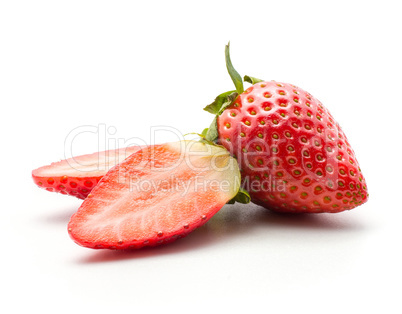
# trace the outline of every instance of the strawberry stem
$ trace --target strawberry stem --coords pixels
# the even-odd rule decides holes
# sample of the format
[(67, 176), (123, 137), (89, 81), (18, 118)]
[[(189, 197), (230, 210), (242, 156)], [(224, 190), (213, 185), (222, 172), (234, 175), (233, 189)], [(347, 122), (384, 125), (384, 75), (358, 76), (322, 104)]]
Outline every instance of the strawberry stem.
[[(219, 135), (217, 121), (218, 116), (222, 114), (224, 110), (228, 107), (235, 101), (239, 94), (244, 92), (243, 80), (239, 74), (234, 68), (231, 62), (229, 49), (230, 47), (230, 43), (228, 43), (225, 48), (225, 54), (226, 66), (229, 74), (236, 88), (236, 91), (229, 91), (221, 94), (217, 96), (213, 102), (205, 107), (204, 110), (215, 115), (215, 117), (211, 124), (209, 128), (204, 129), (200, 135), (203, 141), (211, 145), (216, 144), (218, 141)], [(250, 202), (251, 198), (248, 192), (244, 189), (240, 188), (236, 196), (227, 203), (229, 204), (233, 204), (237, 202), (246, 204)], [(258, 79), (247, 77), (250, 80), (258, 80)]]
[(234, 68), (231, 61), (230, 56), (230, 52), (229, 50), (230, 46), (230, 42), (226, 45), (225, 50), (225, 54), (226, 66), (229, 74), (236, 88), (237, 93), (240, 94), (244, 92), (243, 82), (241, 77), (237, 71)]

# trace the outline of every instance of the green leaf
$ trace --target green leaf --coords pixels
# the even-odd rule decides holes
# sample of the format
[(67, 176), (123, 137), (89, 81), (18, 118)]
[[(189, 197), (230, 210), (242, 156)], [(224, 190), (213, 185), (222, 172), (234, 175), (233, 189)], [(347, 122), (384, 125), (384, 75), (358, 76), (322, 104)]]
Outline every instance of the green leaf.
[(245, 75), (247, 76), (244, 76), (244, 81), (247, 82), (248, 82), (254, 85), (255, 84), (259, 82), (263, 82), (263, 80), (253, 77), (249, 76)]
[[(183, 135), (184, 137), (190, 135), (196, 135), (202, 138), (206, 137), (201, 133), (202, 134), (195, 132), (189, 132), (191, 133), (187, 133)], [(203, 130), (203, 132), (209, 129), (207, 129), (207, 128)]]
[(208, 133), (208, 128), (205, 128), (202, 132), (202, 134), (201, 132), (202, 137), (206, 137), (207, 131)]
[(236, 196), (235, 197), (235, 201), (241, 203), (245, 204), (250, 203), (251, 199), (250, 195), (249, 194), (245, 189), (241, 188), (240, 188)]
[(233, 204), (236, 202), (244, 204), (246, 204), (250, 203), (251, 199), (251, 198), (248, 192), (242, 188), (240, 188), (236, 196), (227, 203), (229, 204)]
[(201, 134), (200, 133), (192, 132), (185, 134), (184, 135), (184, 136), (191, 135), (196, 135), (200, 137), (199, 143), (200, 142), (210, 145), (218, 147), (225, 149), (223, 145), (218, 144), (215, 142), (208, 139), (207, 138), (206, 136), (208, 132), (209, 128), (205, 128)]
[(221, 111), (222, 107), (228, 100), (228, 96), (236, 92), (234, 91), (229, 91), (218, 95), (215, 99), (215, 101), (205, 107), (204, 110), (216, 115), (218, 115)]
[(218, 132), (217, 121), (217, 117), (216, 115), (213, 121), (207, 131), (205, 137), (206, 140), (213, 142), (218, 138)]
[(231, 105), (234, 101), (238, 95), (236, 92), (234, 92), (232, 93), (226, 97), (226, 100), (222, 105), (218, 113), (218, 115), (221, 115), (225, 109)]
[(230, 42), (226, 45), (225, 50), (225, 54), (226, 66), (229, 74), (236, 88), (237, 93), (240, 94), (244, 92), (243, 82), (241, 77), (239, 74), (234, 68), (231, 61), (230, 56)]
[(235, 198), (232, 198), (231, 200), (226, 203), (229, 204), (235, 204), (236, 200), (235, 202)]
[(209, 112), (215, 114), (215, 117), (209, 128), (203, 130), (202, 134), (207, 141), (215, 142), (218, 137), (218, 133), (217, 118), (227, 107), (231, 105), (236, 98), (238, 94), (234, 91), (230, 91), (222, 94), (218, 96), (214, 102), (203, 109)]

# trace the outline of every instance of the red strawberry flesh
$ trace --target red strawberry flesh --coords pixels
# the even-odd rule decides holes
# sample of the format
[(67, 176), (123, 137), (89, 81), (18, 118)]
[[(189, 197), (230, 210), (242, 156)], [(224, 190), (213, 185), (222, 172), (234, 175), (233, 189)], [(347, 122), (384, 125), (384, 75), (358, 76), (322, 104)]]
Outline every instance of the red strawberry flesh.
[(62, 194), (74, 196), (81, 199), (85, 199), (92, 190), (106, 173), (111, 168), (141, 148), (137, 146), (125, 148), (94, 153), (71, 158), (50, 164), (50, 165), (41, 167), (32, 171), (32, 177), (36, 185), (51, 192), (57, 192)]
[(173, 241), (186, 235), (206, 222), (223, 206), (236, 195), (240, 184), (240, 176), (236, 161), (231, 157), (225, 149), (192, 141), (186, 141), (147, 147), (135, 153), (109, 171), (101, 180), (71, 219), (68, 228), (70, 235), (75, 242), (83, 246), (96, 249), (103, 248), (113, 249), (140, 248), (144, 246), (153, 246)]

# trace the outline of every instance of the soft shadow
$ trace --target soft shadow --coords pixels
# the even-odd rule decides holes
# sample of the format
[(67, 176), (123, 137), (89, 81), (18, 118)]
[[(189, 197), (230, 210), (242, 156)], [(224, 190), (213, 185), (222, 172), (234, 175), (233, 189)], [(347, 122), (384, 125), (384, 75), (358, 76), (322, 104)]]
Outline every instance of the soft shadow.
[(292, 214), (278, 213), (264, 209), (263, 210), (267, 211), (262, 218), (266, 224), (272, 227), (277, 226), (288, 227), (302, 229), (318, 229), (324, 231), (353, 231), (362, 230), (365, 226), (351, 217), (352, 212), (332, 213), (302, 214)]
[(184, 238), (169, 244), (151, 248), (143, 248), (139, 250), (99, 250), (77, 262), (84, 264), (95, 263), (114, 262), (129, 259), (146, 258), (150, 258), (167, 254), (177, 254), (194, 250), (198, 250), (218, 244), (234, 237), (240, 237), (244, 234), (249, 233), (258, 228), (269, 228), (271, 232), (277, 231), (281, 232), (285, 229), (297, 229), (308, 232), (315, 230), (322, 232), (352, 232), (360, 230), (365, 227), (350, 216), (351, 213), (347, 212), (336, 214), (281, 214), (270, 211), (257, 205), (252, 204), (246, 205), (236, 204), (234, 205), (227, 205), (223, 208), (203, 226), (199, 228)]
[(184, 238), (181, 239), (169, 244), (153, 247), (145, 247), (138, 250), (98, 250), (78, 261), (81, 264), (86, 264), (112, 262), (133, 259), (159, 257), (162, 255), (177, 254), (184, 252), (188, 252), (192, 250), (197, 250), (212, 244), (217, 240), (210, 236), (208, 236), (208, 230), (204, 226), (199, 228)]

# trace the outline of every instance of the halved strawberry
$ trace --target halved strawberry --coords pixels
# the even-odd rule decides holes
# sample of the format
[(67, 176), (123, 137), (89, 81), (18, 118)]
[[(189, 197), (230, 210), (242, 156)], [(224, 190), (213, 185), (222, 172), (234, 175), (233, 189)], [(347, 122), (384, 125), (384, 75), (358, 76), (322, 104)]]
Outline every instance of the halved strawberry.
[(153, 246), (173, 241), (186, 235), (209, 220), (217, 211), (236, 196), (240, 185), (240, 172), (236, 161), (225, 148), (194, 141), (183, 141), (160, 145), (150, 146), (138, 151), (110, 170), (101, 180), (71, 219), (68, 226), (69, 234), (77, 244), (94, 249), (106, 248), (111, 249), (140, 248), (144, 246)]
[(141, 148), (137, 146), (119, 149), (99, 152), (91, 154), (75, 157), (50, 164), (50, 165), (41, 167), (32, 171), (32, 176), (36, 185), (48, 191), (74, 196), (81, 199), (85, 199), (91, 191), (106, 173), (111, 168), (122, 161), (130, 155)]

